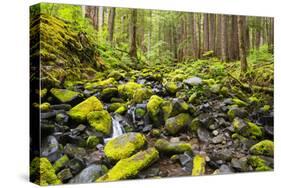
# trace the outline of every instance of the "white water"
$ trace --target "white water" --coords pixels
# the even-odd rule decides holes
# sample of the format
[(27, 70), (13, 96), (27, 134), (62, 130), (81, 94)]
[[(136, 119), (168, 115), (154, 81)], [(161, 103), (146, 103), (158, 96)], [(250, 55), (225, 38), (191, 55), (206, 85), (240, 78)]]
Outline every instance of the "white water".
[(118, 121), (113, 118), (112, 117), (112, 122), (113, 132), (111, 137), (109, 138), (105, 138), (104, 141), (106, 143), (113, 138), (117, 137), (123, 134), (124, 133), (123, 126), (118, 122), (120, 121)]

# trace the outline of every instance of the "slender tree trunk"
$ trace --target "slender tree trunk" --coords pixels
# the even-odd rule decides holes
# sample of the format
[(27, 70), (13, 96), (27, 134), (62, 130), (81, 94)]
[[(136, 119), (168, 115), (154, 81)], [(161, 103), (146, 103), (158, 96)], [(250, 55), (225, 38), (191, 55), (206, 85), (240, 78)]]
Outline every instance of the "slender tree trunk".
[(197, 17), (198, 21), (197, 19), (197, 25), (198, 29), (197, 27), (198, 32), (197, 30), (198, 36), (198, 46), (197, 50), (198, 48), (197, 54), (198, 52), (197, 57), (200, 58), (201, 58), (201, 14), (198, 14)]
[(274, 52), (274, 18), (268, 18), (269, 31), (268, 34), (268, 51), (273, 54)]
[(133, 61), (133, 62), (137, 62), (137, 52), (136, 39), (137, 23), (137, 9), (132, 9), (131, 12), (130, 30), (130, 49), (129, 53)]
[(256, 31), (255, 40), (255, 44), (256, 50), (259, 50), (260, 45), (261, 33), (261, 19), (262, 18), (258, 17), (256, 19)]
[(228, 62), (229, 58), (228, 57), (228, 45), (227, 40), (228, 42), (227, 32), (228, 34), (227, 29), (227, 19), (228, 17), (226, 15), (222, 15), (221, 22), (221, 27), (222, 31), (221, 36), (221, 60), (224, 62)]
[(108, 30), (109, 36), (109, 40), (112, 44), (114, 31), (115, 19), (115, 14), (116, 8), (110, 8), (109, 16), (108, 21)]
[(222, 38), (221, 33), (221, 19), (222, 15), (217, 15), (217, 19), (216, 30), (216, 40), (215, 38), (216, 42), (215, 55), (218, 57), (222, 56), (221, 55), (221, 36)]
[(216, 15), (214, 14), (210, 14), (209, 17), (210, 21), (209, 32), (209, 45), (210, 51), (211, 49), (214, 53), (215, 51), (215, 43), (216, 27)]
[(208, 14), (204, 14), (203, 19), (203, 23), (204, 21), (203, 26), (203, 32), (204, 36), (202, 37), (204, 37), (203, 44), (204, 42), (203, 46), (204, 45), (203, 49), (204, 47), (204, 52), (210, 51), (209, 50), (209, 18), (208, 20), (209, 16)]
[(247, 68), (248, 68), (246, 56), (247, 56), (245, 46), (245, 16), (238, 16), (238, 28), (239, 44), (240, 55), (241, 67), (241, 74), (239, 75), (242, 75), (247, 72)]
[(194, 18), (194, 13), (188, 13), (189, 27), (188, 26), (189, 30), (189, 38), (191, 42), (191, 44), (192, 54), (193, 58), (197, 58), (197, 46), (196, 31), (196, 24)]
[(231, 32), (230, 38), (230, 42), (229, 46), (231, 50), (230, 55), (230, 59), (233, 60), (238, 60), (239, 58), (239, 46), (238, 33), (238, 29), (237, 16), (231, 16), (231, 23), (230, 34)]

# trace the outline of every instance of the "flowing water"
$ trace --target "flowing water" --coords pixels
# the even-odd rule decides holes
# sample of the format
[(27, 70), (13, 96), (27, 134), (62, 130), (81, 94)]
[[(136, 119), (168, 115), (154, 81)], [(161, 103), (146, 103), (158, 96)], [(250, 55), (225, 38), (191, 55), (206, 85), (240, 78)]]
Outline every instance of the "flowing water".
[(105, 144), (106, 143), (113, 138), (117, 137), (121, 135), (125, 132), (122, 125), (121, 126), (120, 122), (113, 118), (112, 117), (112, 122), (113, 132), (111, 137), (107, 138), (104, 139)]

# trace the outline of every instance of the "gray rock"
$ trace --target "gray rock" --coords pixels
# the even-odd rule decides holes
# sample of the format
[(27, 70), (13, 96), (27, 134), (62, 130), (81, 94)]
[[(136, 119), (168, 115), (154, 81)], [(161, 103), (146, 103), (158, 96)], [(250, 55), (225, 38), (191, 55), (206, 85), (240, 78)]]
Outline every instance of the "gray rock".
[(68, 168), (61, 170), (57, 175), (58, 178), (63, 182), (65, 182), (73, 177), (73, 176), (70, 169)]
[(82, 159), (86, 154), (86, 150), (84, 148), (75, 146), (71, 144), (66, 144), (66, 146), (64, 148), (64, 153), (70, 157), (74, 158), (72, 157), (74, 157)]
[(214, 161), (222, 160), (223, 161), (230, 161), (232, 157), (232, 151), (229, 149), (228, 149), (224, 148), (226, 149), (217, 150), (213, 150), (211, 154), (210, 152), (210, 158)]
[(72, 174), (76, 174), (80, 172), (84, 167), (85, 169), (85, 164), (81, 159), (75, 158), (71, 160), (70, 160), (67, 165), (69, 168)]
[(47, 138), (43, 140), (41, 150), (41, 156), (43, 157), (47, 157), (51, 163), (57, 160), (61, 155), (61, 153), (59, 149), (59, 144), (56, 138), (57, 137), (52, 136), (48, 136)]
[(212, 139), (212, 143), (216, 144), (220, 143), (224, 140), (224, 136), (221, 134), (213, 138)]
[(249, 171), (249, 165), (247, 163), (247, 159), (248, 161), (247, 157), (243, 157), (239, 159), (237, 159), (233, 158), (231, 161), (231, 166), (235, 169), (241, 172), (245, 172)]
[(197, 134), (200, 141), (205, 142), (209, 142), (210, 138), (210, 134), (208, 130), (205, 128), (199, 127), (197, 130)]
[(184, 166), (190, 162), (192, 161), (192, 157), (187, 153), (185, 152), (184, 154), (180, 154), (179, 156), (179, 160), (182, 166)]
[(234, 171), (228, 166), (224, 164), (220, 166), (222, 167), (219, 168), (219, 174), (227, 174), (234, 173)]
[(202, 79), (198, 77), (192, 77), (190, 78), (189, 78), (183, 81), (183, 83), (193, 86), (201, 85), (202, 83)]

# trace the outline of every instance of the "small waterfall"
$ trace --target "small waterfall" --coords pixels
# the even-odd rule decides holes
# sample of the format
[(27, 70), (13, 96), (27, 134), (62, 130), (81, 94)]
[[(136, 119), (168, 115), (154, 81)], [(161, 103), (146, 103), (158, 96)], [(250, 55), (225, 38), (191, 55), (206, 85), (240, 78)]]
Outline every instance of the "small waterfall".
[(125, 132), (122, 125), (118, 122), (120, 121), (118, 121), (113, 118), (112, 119), (112, 125), (113, 129), (112, 136), (108, 138), (105, 138), (104, 141), (106, 143), (113, 138), (117, 137), (121, 135)]

